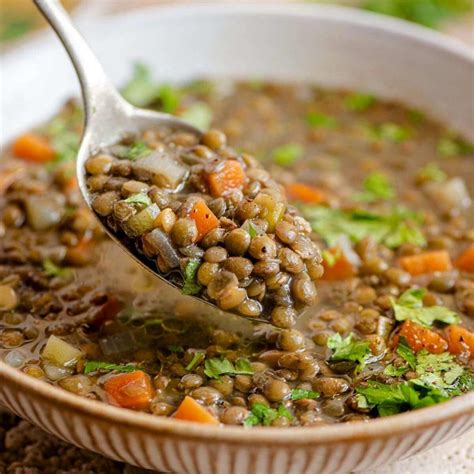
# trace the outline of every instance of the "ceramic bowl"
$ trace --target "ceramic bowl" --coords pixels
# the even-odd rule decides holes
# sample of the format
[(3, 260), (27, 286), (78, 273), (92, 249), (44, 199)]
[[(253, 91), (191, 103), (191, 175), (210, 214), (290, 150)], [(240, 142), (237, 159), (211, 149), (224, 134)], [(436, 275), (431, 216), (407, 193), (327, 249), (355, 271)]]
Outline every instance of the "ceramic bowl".
[[(204, 76), (219, 78), (256, 78), (313, 82), (325, 86), (371, 91), (381, 97), (403, 101), (428, 113), (470, 137), (474, 136), (473, 97), (474, 58), (468, 49), (454, 41), (427, 30), (391, 19), (343, 8), (293, 5), (263, 6), (250, 5), (214, 6), (152, 8), (83, 24), (83, 30), (111, 75), (120, 84), (130, 71), (130, 63), (139, 60), (150, 64), (158, 79), (178, 81)], [(359, 471), (405, 458), (463, 433), (473, 426), (474, 394), (468, 394), (441, 405), (382, 419), (316, 428), (263, 428), (211, 427), (133, 412), (82, 398), (34, 379), (0, 363), (0, 402), (22, 417), (67, 441), (117, 460), (152, 469), (182, 473), (222, 474), (271, 473), (325, 473)], [(2, 94), (3, 141), (53, 114), (65, 98), (78, 92), (74, 75), (64, 53), (53, 35), (43, 35), (2, 57), (3, 89), (8, 94)]]

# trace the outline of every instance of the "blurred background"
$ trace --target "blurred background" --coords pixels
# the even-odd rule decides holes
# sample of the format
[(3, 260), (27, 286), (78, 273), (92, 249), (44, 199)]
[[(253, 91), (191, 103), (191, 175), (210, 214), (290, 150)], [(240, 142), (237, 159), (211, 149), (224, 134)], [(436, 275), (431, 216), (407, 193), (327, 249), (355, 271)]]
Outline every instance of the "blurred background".
[[(428, 27), (441, 30), (474, 45), (474, 0), (306, 0), (306, 3), (323, 3), (347, 5), (405, 19)], [(36, 30), (45, 25), (35, 10), (32, 0), (0, 0), (0, 48), (5, 49), (10, 47)], [(129, 9), (139, 8), (148, 5), (179, 3), (198, 3), (194, 0), (63, 0), (63, 4), (78, 15), (89, 15), (112, 14)], [(213, 0), (216, 3), (228, 3), (232, 0)], [(263, 3), (275, 2), (275, 0), (259, 0)], [(290, 0), (276, 0), (281, 2)], [(240, 2), (246, 0), (233, 0)]]

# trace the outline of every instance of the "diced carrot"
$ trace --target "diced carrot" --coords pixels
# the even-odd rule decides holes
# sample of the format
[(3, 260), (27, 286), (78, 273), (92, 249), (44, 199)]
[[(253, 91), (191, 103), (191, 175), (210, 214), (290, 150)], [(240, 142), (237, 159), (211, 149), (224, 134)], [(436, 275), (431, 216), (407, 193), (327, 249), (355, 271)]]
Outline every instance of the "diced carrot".
[(409, 320), (407, 320), (402, 324), (401, 329), (393, 341), (397, 346), (399, 338), (403, 336), (412, 350), (416, 352), (425, 349), (431, 353), (441, 353), (447, 351), (448, 347), (447, 341), (437, 333), (429, 329), (423, 327)]
[(427, 273), (438, 272), (444, 272), (450, 270), (452, 267), (451, 259), (447, 251), (443, 250), (431, 251), (409, 256), (400, 257), (400, 264), (402, 268), (414, 276)]
[(189, 217), (195, 221), (197, 227), (198, 233), (198, 240), (205, 236), (208, 232), (219, 226), (219, 221), (218, 219), (203, 200), (198, 200), (194, 205), (190, 212)]
[(459, 269), (466, 272), (474, 273), (474, 245), (472, 245), (464, 251), (458, 258), (455, 262), (455, 266)]
[(53, 160), (55, 157), (55, 151), (46, 138), (33, 133), (27, 133), (18, 137), (13, 144), (12, 150), (15, 156), (24, 160), (36, 163), (46, 163)]
[(325, 194), (321, 189), (302, 183), (297, 182), (286, 185), (286, 189), (287, 193), (290, 200), (298, 201), (306, 203), (318, 204), (326, 202), (326, 198)]
[(211, 194), (214, 196), (219, 197), (225, 195), (229, 190), (236, 189), (242, 189), (245, 183), (246, 176), (242, 166), (237, 160), (229, 160), (224, 162), (222, 168), (216, 172), (208, 174), (207, 178)]
[(80, 240), (78, 244), (67, 249), (65, 259), (66, 263), (71, 265), (80, 267), (88, 265), (92, 261), (95, 256), (93, 251), (95, 246), (94, 241), (89, 237), (84, 237)]
[(320, 280), (325, 281), (332, 281), (343, 280), (351, 278), (357, 273), (357, 270), (353, 263), (349, 261), (342, 251), (338, 247), (334, 247), (327, 250), (332, 254), (335, 260), (333, 264), (328, 263), (326, 260), (323, 260), (322, 264), (324, 268), (324, 273)]
[(192, 421), (205, 424), (212, 424), (216, 425), (220, 423), (214, 416), (190, 396), (185, 396), (184, 400), (181, 403), (174, 415), (174, 418), (182, 420)]
[(121, 374), (108, 379), (104, 384), (104, 388), (106, 392), (109, 402), (117, 406), (140, 410), (148, 407), (153, 397), (153, 387), (149, 376), (143, 371), (138, 370), (133, 372)]
[(454, 354), (469, 353), (470, 358), (474, 358), (474, 332), (472, 332), (467, 329), (457, 325), (451, 325), (446, 329), (448, 340), (449, 348), (449, 352)]
[(63, 184), (63, 188), (66, 192), (70, 192), (75, 190), (76, 188), (77, 190), (78, 184), (77, 178), (76, 176), (72, 176)]

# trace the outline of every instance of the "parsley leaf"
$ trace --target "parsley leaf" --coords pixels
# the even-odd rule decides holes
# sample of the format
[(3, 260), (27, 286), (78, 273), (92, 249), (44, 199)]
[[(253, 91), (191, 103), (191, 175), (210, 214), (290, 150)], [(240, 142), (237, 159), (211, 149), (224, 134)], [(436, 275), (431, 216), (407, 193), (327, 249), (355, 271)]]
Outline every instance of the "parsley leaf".
[(46, 258), (43, 262), (43, 270), (46, 275), (52, 277), (56, 277), (67, 278), (71, 276), (71, 269), (57, 266), (50, 258)]
[(201, 291), (202, 287), (197, 280), (197, 273), (199, 268), (201, 264), (201, 260), (197, 258), (191, 258), (186, 265), (184, 272), (184, 284), (182, 289), (182, 293), (186, 295), (193, 295), (197, 294)]
[(127, 151), (124, 156), (124, 158), (134, 161), (144, 157), (148, 155), (152, 152), (152, 149), (147, 146), (144, 142), (140, 141), (135, 143), (134, 143)]
[(405, 338), (402, 336), (399, 340), (396, 351), (408, 364), (411, 369), (415, 369), (417, 361), (416, 356), (414, 352), (408, 345)]
[(292, 414), (285, 408), (283, 404), (280, 404), (277, 409), (271, 408), (261, 403), (255, 403), (252, 407), (250, 413), (244, 422), (244, 426), (249, 427), (257, 425), (261, 425), (268, 426), (276, 419), (281, 416), (285, 417), (291, 421), (293, 418)]
[(376, 101), (375, 97), (369, 94), (361, 93), (353, 93), (349, 95), (345, 100), (345, 104), (347, 108), (353, 111), (364, 111), (368, 109), (373, 105), (374, 105)]
[(356, 199), (367, 202), (371, 202), (379, 200), (389, 200), (395, 198), (395, 191), (393, 187), (385, 174), (376, 171), (368, 174), (363, 183), (363, 192), (356, 195)]
[(371, 352), (369, 342), (365, 341), (353, 341), (354, 333), (350, 333), (344, 340), (338, 332), (332, 336), (328, 338), (327, 345), (333, 352), (330, 359), (332, 361), (347, 360), (356, 362), (360, 365), (355, 369), (359, 372), (369, 363), (376, 360), (375, 359)]
[(147, 106), (157, 98), (159, 94), (159, 90), (157, 85), (152, 78), (150, 69), (145, 65), (141, 63), (134, 64), (133, 76), (132, 77), (122, 90), (122, 94), (124, 98), (134, 105), (139, 107), (143, 107)]
[(194, 355), (192, 359), (189, 363), (185, 368), (186, 370), (190, 371), (192, 370), (202, 362), (205, 358), (205, 353), (201, 351), (197, 351)]
[(392, 364), (390, 364), (385, 367), (383, 374), (389, 376), (394, 377), (398, 377), (404, 374), (408, 371), (408, 367), (396, 367)]
[(254, 372), (249, 361), (246, 359), (241, 358), (236, 360), (235, 365), (227, 359), (212, 358), (205, 361), (205, 366), (204, 373), (210, 378), (219, 378), (220, 375), (253, 375)]
[(165, 84), (159, 87), (159, 97), (161, 104), (161, 111), (172, 114), (176, 112), (180, 105), (181, 97), (180, 90), (168, 84)]
[(337, 247), (333, 249), (327, 249), (323, 250), (321, 255), (329, 268), (332, 268), (337, 262), (341, 256), (341, 251), (340, 247)]
[(472, 9), (472, 5), (469, 0), (394, 0), (366, 0), (361, 6), (365, 9), (375, 12), (408, 20), (425, 26), (434, 28), (438, 26), (442, 21), (468, 12)]
[(202, 130), (207, 130), (210, 126), (212, 122), (213, 118), (213, 113), (210, 107), (206, 103), (202, 102), (198, 102), (193, 104), (184, 111), (180, 116), (183, 120), (196, 127)]
[(461, 139), (457, 138), (449, 137), (445, 137), (438, 142), (437, 149), (438, 154), (448, 157), (465, 155), (469, 154), (474, 153), (474, 145), (467, 142)]
[(421, 246), (425, 245), (425, 240), (418, 226), (422, 220), (420, 215), (407, 209), (398, 207), (394, 208), (391, 214), (378, 214), (360, 210), (350, 211), (329, 208), (322, 206), (306, 205), (301, 207), (302, 212), (311, 225), (314, 231), (320, 235), (330, 247), (335, 246), (342, 235), (346, 235), (354, 242), (358, 242), (366, 237), (370, 236), (378, 242), (383, 243), (391, 248), (396, 248), (405, 243), (410, 243)]
[(296, 161), (302, 157), (304, 153), (304, 149), (301, 145), (294, 143), (288, 143), (290, 144), (283, 145), (273, 150), (272, 154), (272, 158), (275, 163), (281, 166), (289, 166), (293, 165)]
[(425, 182), (429, 181), (434, 182), (442, 182), (446, 181), (447, 177), (446, 173), (435, 163), (431, 162), (426, 165), (419, 170), (416, 176), (417, 180), (421, 182)]
[(126, 203), (143, 205), (145, 207), (149, 206), (153, 203), (152, 202), (149, 196), (145, 193), (138, 193), (131, 196), (124, 200)]
[(132, 364), (123, 365), (119, 365), (111, 363), (96, 361), (87, 361), (84, 367), (84, 373), (86, 375), (99, 370), (124, 372), (122, 373), (131, 372), (138, 370), (136, 366)]
[(312, 127), (317, 128), (335, 128), (338, 124), (337, 120), (333, 117), (329, 115), (323, 113), (315, 112), (309, 112), (306, 117), (306, 123)]
[(167, 348), (170, 352), (175, 353), (180, 353), (184, 352), (184, 348), (182, 346), (176, 345), (171, 345), (167, 346)]
[(401, 143), (407, 140), (411, 135), (410, 131), (406, 128), (398, 124), (391, 122), (381, 124), (377, 129), (376, 127), (376, 132), (379, 138), (396, 143)]
[(319, 398), (320, 394), (319, 392), (311, 390), (301, 389), (292, 389), (291, 394), (291, 399), (293, 400), (310, 399), (314, 399)]
[(457, 324), (461, 320), (458, 314), (448, 308), (441, 306), (437, 306), (423, 307), (423, 298), (426, 293), (425, 288), (413, 288), (405, 291), (396, 302), (392, 298), (392, 306), (394, 310), (395, 318), (399, 321), (411, 320), (418, 324), (425, 326), (430, 326), (436, 321), (442, 322), (448, 324)]

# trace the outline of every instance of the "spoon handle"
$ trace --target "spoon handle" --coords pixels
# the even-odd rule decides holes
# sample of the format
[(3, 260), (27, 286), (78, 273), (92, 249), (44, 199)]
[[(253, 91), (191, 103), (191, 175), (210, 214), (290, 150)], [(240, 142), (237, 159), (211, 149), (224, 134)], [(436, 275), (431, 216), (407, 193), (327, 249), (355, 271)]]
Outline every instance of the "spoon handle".
[(116, 109), (117, 105), (125, 106), (125, 102), (109, 80), (97, 58), (73, 23), (69, 15), (63, 7), (60, 0), (33, 0), (37, 7), (52, 27), (63, 44), (74, 66), (80, 81), (82, 92), (85, 112), (86, 124), (99, 118), (100, 112), (111, 106)]

